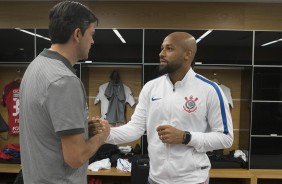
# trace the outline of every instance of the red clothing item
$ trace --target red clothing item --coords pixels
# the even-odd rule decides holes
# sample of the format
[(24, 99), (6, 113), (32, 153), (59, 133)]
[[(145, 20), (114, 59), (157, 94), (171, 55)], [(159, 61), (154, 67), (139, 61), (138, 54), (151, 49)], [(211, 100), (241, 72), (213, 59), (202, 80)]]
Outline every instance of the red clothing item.
[(88, 184), (102, 184), (102, 179), (98, 179), (92, 178), (88, 181)]
[[(19, 158), (20, 153), (19, 155), (20, 151), (20, 145), (18, 144), (9, 144), (5, 145), (1, 150), (0, 148), (0, 158), (5, 160), (9, 160), (13, 158), (17, 158), (13, 156), (17, 155)], [(11, 151), (8, 155), (5, 151), (5, 149), (10, 149), (14, 151), (12, 152), (18, 152), (15, 154), (11, 154)]]
[(20, 82), (18, 81), (12, 81), (4, 87), (3, 95), (2, 100), (2, 105), (7, 107), (8, 113), (8, 122), (10, 128), (9, 133), (9, 134), (14, 135), (18, 135), (19, 133), (19, 94)]
[(8, 144), (3, 147), (5, 150), (5, 148), (9, 148), (14, 150), (18, 152), (20, 152), (20, 144)]

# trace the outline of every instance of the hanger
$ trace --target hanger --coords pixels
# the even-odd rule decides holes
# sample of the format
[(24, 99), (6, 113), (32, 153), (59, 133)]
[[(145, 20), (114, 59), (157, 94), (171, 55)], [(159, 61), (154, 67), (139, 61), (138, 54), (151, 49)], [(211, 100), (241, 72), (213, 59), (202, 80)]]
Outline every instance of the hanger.
[(21, 82), (22, 77), (21, 74), (21, 70), (19, 69), (17, 69), (17, 72), (15, 73), (17, 73), (15, 78), (14, 81), (19, 82)]
[(216, 79), (217, 73), (215, 72), (213, 74), (214, 78), (211, 80), (219, 85), (221, 84), (217, 78)]
[(114, 72), (113, 70), (110, 76), (111, 81), (112, 81), (116, 84), (120, 82), (120, 76), (118, 71), (114, 70)]

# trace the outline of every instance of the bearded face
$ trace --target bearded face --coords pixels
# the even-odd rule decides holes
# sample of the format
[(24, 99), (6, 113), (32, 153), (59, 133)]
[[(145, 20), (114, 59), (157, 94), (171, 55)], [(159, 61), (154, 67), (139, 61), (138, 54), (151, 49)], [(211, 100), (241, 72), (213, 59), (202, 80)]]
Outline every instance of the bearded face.
[(181, 68), (183, 64), (183, 53), (182, 53), (175, 51), (167, 54), (166, 53), (166, 57), (160, 56), (160, 61), (159, 72), (162, 74), (166, 74), (166, 73), (170, 74), (175, 72)]

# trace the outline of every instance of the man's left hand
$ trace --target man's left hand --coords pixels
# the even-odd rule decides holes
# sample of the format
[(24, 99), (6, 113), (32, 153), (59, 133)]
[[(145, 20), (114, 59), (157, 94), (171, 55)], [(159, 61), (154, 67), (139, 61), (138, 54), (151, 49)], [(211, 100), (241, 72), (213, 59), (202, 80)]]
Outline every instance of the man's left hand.
[(183, 137), (185, 132), (174, 127), (170, 125), (162, 125), (158, 127), (157, 128), (158, 135), (160, 139), (163, 143), (174, 144), (182, 144), (183, 140)]

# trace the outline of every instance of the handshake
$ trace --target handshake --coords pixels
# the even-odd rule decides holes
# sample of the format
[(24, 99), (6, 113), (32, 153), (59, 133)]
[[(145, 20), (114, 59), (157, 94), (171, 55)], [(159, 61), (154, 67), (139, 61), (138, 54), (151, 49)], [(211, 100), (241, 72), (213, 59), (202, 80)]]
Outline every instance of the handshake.
[(89, 137), (91, 137), (97, 135), (101, 136), (105, 139), (107, 138), (110, 132), (110, 126), (107, 120), (102, 119), (99, 117), (93, 117), (88, 123), (88, 127)]

